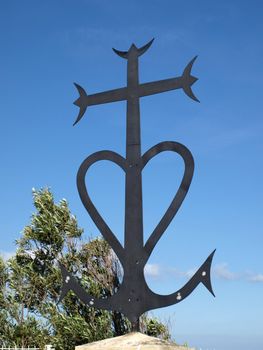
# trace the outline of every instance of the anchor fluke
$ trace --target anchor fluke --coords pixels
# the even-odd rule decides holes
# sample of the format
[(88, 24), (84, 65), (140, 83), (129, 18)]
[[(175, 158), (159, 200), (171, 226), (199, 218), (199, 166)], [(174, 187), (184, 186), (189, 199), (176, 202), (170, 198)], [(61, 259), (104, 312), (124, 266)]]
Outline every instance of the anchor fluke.
[(191, 71), (193, 64), (195, 61), (197, 57), (196, 55), (188, 64), (184, 70), (182, 77), (183, 79), (183, 87), (182, 87), (186, 95), (198, 102), (200, 102), (194, 94), (191, 88), (191, 86), (199, 79), (191, 75)]
[(201, 276), (202, 280), (201, 281), (202, 283), (215, 298), (215, 295), (212, 288), (211, 279), (211, 268), (213, 257), (215, 253), (216, 249), (209, 255), (209, 256), (199, 270), (201, 272)]
[(134, 48), (137, 52), (137, 57), (141, 56), (143, 54), (149, 49), (152, 44), (154, 40), (154, 38), (151, 40), (145, 45), (140, 48), (137, 48), (135, 44), (132, 44), (129, 50), (129, 51), (121, 51), (117, 50), (114, 48), (112, 48), (115, 53), (119, 56), (125, 59), (128, 59), (128, 55), (130, 51), (130, 50), (134, 50)]
[(62, 276), (63, 284), (60, 296), (59, 295), (59, 299), (57, 303), (57, 304), (61, 302), (71, 288), (70, 287), (68, 283), (69, 282), (68, 277), (68, 273), (65, 267), (59, 262), (58, 263), (59, 267), (61, 271)]
[(70, 273), (67, 270), (59, 261), (58, 263), (61, 271), (63, 282), (62, 288), (61, 290), (61, 294), (57, 303), (61, 302), (68, 292), (71, 291), (85, 304), (91, 307), (102, 308), (100, 309), (108, 310), (112, 310), (116, 309), (116, 306), (112, 297), (109, 297), (104, 299), (95, 297), (86, 292), (86, 290), (81, 286), (76, 278)]
[(78, 123), (85, 113), (88, 105), (87, 103), (87, 99), (88, 97), (85, 90), (79, 85), (76, 83), (74, 83), (78, 91), (80, 96), (79, 97), (74, 103), (74, 104), (80, 108), (78, 116), (76, 120), (73, 125), (73, 126)]
[(211, 279), (211, 266), (215, 250), (214, 250), (186, 284), (182, 288), (171, 294), (167, 295), (161, 295), (155, 294), (154, 305), (150, 305), (154, 308), (165, 307), (182, 301), (189, 296), (200, 283), (202, 283), (215, 298), (215, 295), (212, 288)]

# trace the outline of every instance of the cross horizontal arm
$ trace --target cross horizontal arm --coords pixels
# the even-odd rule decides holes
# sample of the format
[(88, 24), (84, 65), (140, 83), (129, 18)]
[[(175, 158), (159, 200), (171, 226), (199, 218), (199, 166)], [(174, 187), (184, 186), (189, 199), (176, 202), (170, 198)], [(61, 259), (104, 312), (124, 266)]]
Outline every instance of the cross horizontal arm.
[(80, 107), (81, 108), (86, 108), (87, 106), (101, 104), (119, 101), (127, 99), (127, 88), (125, 87), (117, 89), (107, 91), (90, 95), (87, 95), (85, 91), (82, 87), (77, 84), (75, 84), (80, 94), (80, 97), (73, 103), (76, 105)]
[(183, 87), (183, 81), (182, 77), (177, 77), (175, 78), (166, 79), (158, 81), (157, 81), (141, 84), (139, 86), (139, 96), (141, 97), (150, 95), (160, 93), (167, 91), (178, 89)]
[(127, 87), (120, 88), (90, 95), (87, 95), (85, 90), (79, 85), (75, 83), (76, 88), (77, 88), (80, 95), (78, 99), (73, 103), (80, 108), (78, 116), (74, 124), (78, 123), (85, 113), (88, 106), (113, 102), (124, 100), (135, 97), (134, 95), (141, 97), (164, 92), (167, 91), (182, 88), (186, 95), (196, 101), (199, 101), (192, 92), (191, 87), (197, 80), (197, 78), (191, 75), (191, 69), (196, 58), (195, 56), (188, 64), (184, 70), (182, 76), (163, 80), (146, 83), (137, 85), (135, 91), (133, 88), (132, 91)]
[(191, 71), (193, 64), (197, 57), (197, 56), (191, 60), (185, 68), (183, 72), (182, 76), (148, 83), (142, 84), (139, 87), (139, 96), (141, 97), (177, 89), (182, 88), (186, 95), (193, 99), (193, 100), (198, 101), (198, 100), (192, 92), (191, 87), (198, 79), (191, 75)]
[(86, 103), (87, 101), (87, 105), (94, 105), (107, 103), (119, 101), (128, 99), (127, 98), (127, 88), (125, 87), (117, 89), (116, 89), (94, 94), (87, 96)]

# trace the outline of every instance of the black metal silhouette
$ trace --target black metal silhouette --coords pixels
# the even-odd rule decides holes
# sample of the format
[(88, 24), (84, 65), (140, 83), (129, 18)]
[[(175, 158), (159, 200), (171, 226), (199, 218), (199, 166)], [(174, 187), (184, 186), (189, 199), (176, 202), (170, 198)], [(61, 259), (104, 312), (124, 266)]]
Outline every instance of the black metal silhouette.
[[(191, 86), (198, 79), (191, 75), (191, 69), (196, 57), (191, 60), (180, 77), (140, 84), (138, 74), (138, 57), (144, 53), (152, 44), (153, 40), (139, 49), (133, 43), (127, 53), (113, 49), (116, 54), (128, 61), (127, 73), (127, 86), (122, 88), (91, 95), (87, 95), (84, 89), (80, 86), (75, 84), (81, 96), (74, 102), (80, 109), (75, 125), (83, 116), (88, 106), (118, 101), (127, 100), (127, 123), (126, 158), (112, 151), (99, 151), (86, 158), (80, 167), (77, 176), (77, 185), (80, 197), (86, 209), (103, 236), (111, 246), (121, 262), (124, 273), (123, 281), (117, 293), (110, 297), (103, 299), (95, 298), (87, 293), (61, 263), (60, 265), (63, 281), (61, 300), (69, 290), (73, 290), (78, 297), (85, 303), (100, 309), (119, 311), (127, 316), (131, 322), (133, 330), (139, 330), (139, 316), (148, 310), (166, 306), (177, 303), (183, 300), (201, 283), (214, 295), (211, 284), (210, 273), (214, 250), (194, 275), (181, 289), (170, 295), (159, 295), (150, 290), (145, 280), (144, 273), (144, 268), (154, 248), (180, 207), (188, 191), (192, 179), (194, 168), (194, 162), (191, 152), (182, 144), (171, 141), (162, 142), (154, 146), (141, 156), (140, 123), (139, 98), (145, 96), (182, 88), (187, 95), (194, 100), (198, 101), (191, 90)], [(184, 175), (178, 190), (167, 210), (145, 244), (143, 242), (142, 186), (141, 174), (146, 164), (155, 156), (163, 151), (172, 151), (177, 153), (183, 158), (185, 166)], [(122, 168), (126, 175), (125, 198), (125, 237), (124, 248), (120, 243), (99, 213), (90, 198), (85, 183), (85, 176), (90, 166), (100, 160), (109, 160)]]

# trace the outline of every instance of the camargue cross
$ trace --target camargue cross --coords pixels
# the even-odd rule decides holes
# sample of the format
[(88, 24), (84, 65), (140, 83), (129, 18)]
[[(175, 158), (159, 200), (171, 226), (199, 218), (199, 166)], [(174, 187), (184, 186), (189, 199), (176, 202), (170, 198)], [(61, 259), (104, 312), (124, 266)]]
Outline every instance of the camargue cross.
[[(139, 102), (141, 97), (181, 88), (193, 100), (198, 101), (190, 87), (198, 80), (191, 75), (191, 70), (196, 57), (190, 61), (184, 70), (182, 76), (163, 80), (140, 84), (138, 70), (138, 58), (148, 50), (154, 40), (152, 40), (144, 46), (138, 49), (133, 43), (127, 52), (120, 51), (113, 49), (116, 54), (127, 60), (127, 86), (120, 88), (90, 95), (86, 94), (85, 90), (80, 85), (75, 84), (81, 96), (74, 103), (80, 108), (78, 116), (74, 124), (78, 123), (85, 113), (88, 106), (127, 100), (126, 153), (126, 158), (112, 151), (99, 151), (86, 158), (80, 166), (77, 176), (77, 185), (80, 197), (86, 209), (103, 236), (113, 249), (122, 265), (124, 273), (123, 280), (119, 289), (115, 294), (107, 298), (97, 298), (87, 293), (74, 276), (70, 274), (64, 266), (60, 263), (63, 280), (62, 292), (59, 301), (61, 301), (69, 290), (73, 291), (82, 302), (99, 309), (117, 311), (126, 315), (131, 322), (133, 331), (139, 331), (139, 317), (145, 312), (152, 309), (168, 306), (182, 301), (201, 283), (214, 295), (212, 288), (210, 274), (212, 261), (215, 250), (211, 253), (199, 269), (182, 288), (169, 295), (159, 295), (150, 290), (145, 280), (144, 271), (145, 266), (154, 248), (179, 209), (188, 191), (193, 176), (194, 162), (191, 152), (183, 145), (177, 142), (171, 141), (162, 142), (152, 147), (141, 156), (140, 113)], [(147, 163), (156, 155), (166, 151), (172, 151), (178, 154), (183, 158), (185, 167), (184, 174), (178, 190), (165, 213), (144, 245), (143, 236), (142, 185), (142, 172)], [(125, 172), (125, 213), (124, 246), (122, 246), (94, 205), (88, 193), (85, 182), (85, 177), (89, 167), (100, 160), (108, 160), (118, 165)]]

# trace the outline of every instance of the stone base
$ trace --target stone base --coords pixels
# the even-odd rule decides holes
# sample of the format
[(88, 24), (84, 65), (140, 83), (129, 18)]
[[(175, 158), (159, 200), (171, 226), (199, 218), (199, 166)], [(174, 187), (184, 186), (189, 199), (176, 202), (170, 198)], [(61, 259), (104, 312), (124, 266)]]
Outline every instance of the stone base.
[(84, 345), (76, 346), (74, 350), (136, 350), (195, 350), (192, 348), (188, 348), (184, 346), (179, 346), (166, 341), (137, 332), (135, 333), (130, 333), (125, 335), (107, 339), (91, 343)]

